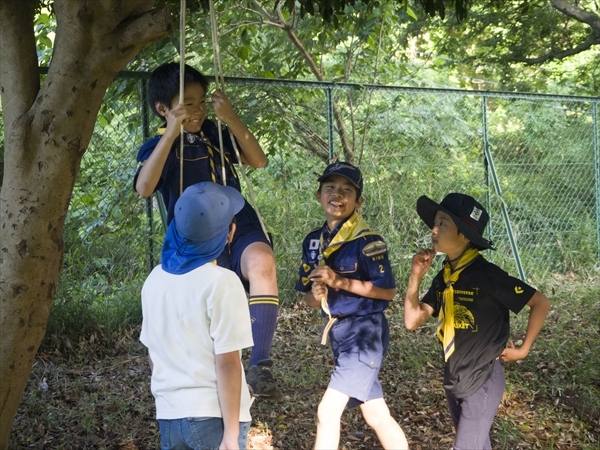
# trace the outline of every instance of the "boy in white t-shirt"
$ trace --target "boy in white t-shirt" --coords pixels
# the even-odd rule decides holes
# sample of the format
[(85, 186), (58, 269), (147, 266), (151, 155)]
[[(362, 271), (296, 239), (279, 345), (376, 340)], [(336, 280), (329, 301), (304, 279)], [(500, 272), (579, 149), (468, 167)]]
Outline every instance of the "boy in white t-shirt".
[(250, 319), (245, 292), (241, 282), (234, 272), (215, 265), (215, 261), (235, 231), (234, 215), (244, 206), (244, 199), (236, 189), (211, 182), (202, 182), (188, 187), (177, 201), (173, 220), (169, 226), (163, 247), (161, 265), (155, 267), (145, 282), (142, 291), (143, 320), (140, 340), (147, 348), (152, 369), (151, 388), (156, 404), (156, 417), (159, 424), (162, 449), (245, 449), (250, 420), (250, 397), (241, 360), (241, 350), (253, 345)]

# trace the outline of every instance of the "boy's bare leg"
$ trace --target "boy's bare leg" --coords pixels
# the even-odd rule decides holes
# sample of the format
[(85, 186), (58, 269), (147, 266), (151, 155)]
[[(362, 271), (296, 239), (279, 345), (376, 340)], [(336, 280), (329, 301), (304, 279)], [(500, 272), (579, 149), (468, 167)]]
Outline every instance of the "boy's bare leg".
[(399, 425), (390, 414), (389, 409), (383, 398), (367, 401), (360, 406), (364, 418), (367, 423), (376, 433), (381, 444), (384, 449), (403, 450), (408, 450), (408, 443), (403, 431)]
[(337, 449), (339, 445), (340, 435), (340, 428), (341, 416), (349, 400), (349, 396), (331, 388), (328, 388), (325, 393), (318, 407), (317, 418), (317, 435), (314, 450), (328, 450)]
[(278, 313), (279, 303), (276, 275), (275, 256), (270, 246), (262, 242), (254, 242), (244, 249), (241, 259), (242, 276), (249, 281), (249, 306), (252, 323), (252, 332), (254, 343), (246, 375), (247, 381), (251, 386), (255, 396), (266, 400), (275, 401), (283, 401), (283, 395), (271, 373), (272, 362), (270, 358), (272, 342), (274, 337)]
[(270, 246), (263, 242), (254, 242), (246, 247), (242, 254), (241, 261), (241, 266), (242, 276), (248, 280), (250, 284), (250, 296), (263, 295), (278, 296), (278, 289), (276, 277), (276, 266), (274, 253)]

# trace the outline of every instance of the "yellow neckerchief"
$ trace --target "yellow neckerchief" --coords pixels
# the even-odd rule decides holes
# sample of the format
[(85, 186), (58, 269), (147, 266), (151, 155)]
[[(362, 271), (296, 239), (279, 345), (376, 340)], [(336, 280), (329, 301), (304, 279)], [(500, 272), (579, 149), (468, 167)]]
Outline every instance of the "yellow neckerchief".
[[(325, 260), (330, 257), (332, 253), (339, 249), (345, 243), (350, 242), (360, 237), (377, 234), (376, 232), (370, 230), (369, 226), (355, 210), (352, 214), (341, 227), (329, 244), (325, 247), (323, 232), (321, 232), (319, 243), (319, 250), (318, 263), (321, 267), (326, 264)], [(321, 342), (322, 345), (326, 345), (328, 333), (332, 326), (337, 321), (337, 317), (333, 317), (330, 312), (327, 301), (327, 296), (323, 296), (320, 300), (322, 309), (327, 315), (329, 319), (323, 331)]]
[(479, 254), (479, 250), (475, 248), (468, 248), (460, 257), (456, 265), (456, 268), (453, 272), (450, 263), (447, 258), (444, 263), (443, 276), (446, 287), (443, 292), (443, 299), (438, 318), (437, 329), (437, 335), (443, 345), (445, 361), (447, 361), (455, 349), (454, 299), (454, 292), (453, 285), (458, 279), (460, 274), (466, 267), (470, 265)]
[[(220, 150), (213, 145), (208, 138), (206, 138), (203, 131), (200, 131), (199, 133), (201, 141), (206, 147), (208, 153), (211, 176), (211, 181), (216, 182), (216, 177), (217, 171), (215, 165), (215, 155), (216, 153), (220, 154)], [(230, 168), (233, 177), (237, 179), (237, 175), (228, 157), (224, 154), (224, 159), (227, 164)], [(166, 132), (166, 127), (159, 127), (157, 133), (158, 135), (162, 135)]]

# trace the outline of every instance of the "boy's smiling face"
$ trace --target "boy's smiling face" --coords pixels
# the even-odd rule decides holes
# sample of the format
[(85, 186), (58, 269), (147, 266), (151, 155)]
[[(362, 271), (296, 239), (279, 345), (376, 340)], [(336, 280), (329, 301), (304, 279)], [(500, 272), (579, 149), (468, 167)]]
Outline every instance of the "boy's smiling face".
[[(184, 131), (192, 133), (198, 133), (206, 117), (206, 99), (204, 90), (199, 83), (190, 83), (185, 87), (183, 105), (186, 109), (190, 117), (183, 123)], [(170, 109), (176, 108), (179, 104), (179, 95), (176, 95), (173, 99), (169, 108)], [(168, 115), (164, 117), (168, 118)]]
[(431, 234), (433, 250), (437, 252), (441, 252), (446, 254), (451, 261), (461, 255), (470, 241), (461, 233), (458, 230), (458, 228), (451, 217), (442, 211), (437, 211), (435, 217)]
[(357, 188), (347, 178), (337, 175), (333, 175), (321, 182), (321, 186), (317, 194), (317, 198), (326, 214), (328, 225), (330, 225), (330, 229), (334, 228), (338, 223), (348, 217), (354, 212), (356, 208), (361, 206), (363, 201), (363, 197), (357, 197)]

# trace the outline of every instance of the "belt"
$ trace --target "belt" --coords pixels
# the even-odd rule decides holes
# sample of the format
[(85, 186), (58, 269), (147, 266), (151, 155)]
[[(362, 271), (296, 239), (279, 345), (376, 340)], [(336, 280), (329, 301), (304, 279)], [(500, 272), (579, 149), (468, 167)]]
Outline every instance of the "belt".
[(326, 345), (327, 339), (328, 334), (333, 325), (339, 320), (350, 316), (351, 315), (347, 315), (333, 316), (330, 314), (328, 309), (325, 311), (328, 315), (329, 319), (327, 323), (324, 328), (321, 340), (321, 345)]

